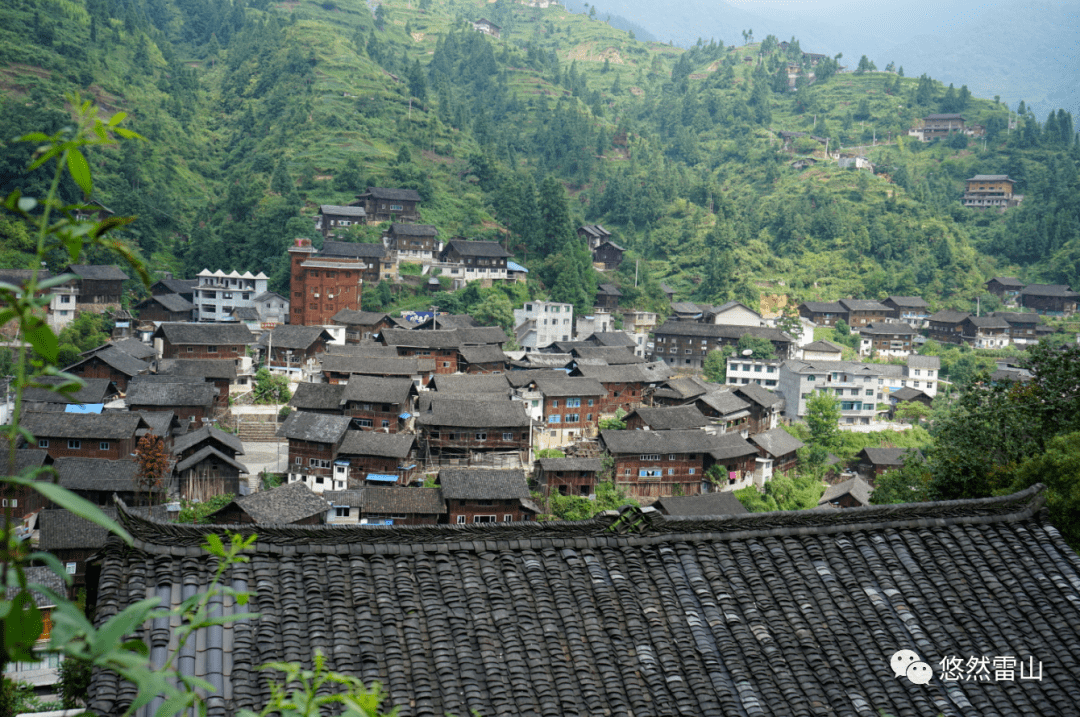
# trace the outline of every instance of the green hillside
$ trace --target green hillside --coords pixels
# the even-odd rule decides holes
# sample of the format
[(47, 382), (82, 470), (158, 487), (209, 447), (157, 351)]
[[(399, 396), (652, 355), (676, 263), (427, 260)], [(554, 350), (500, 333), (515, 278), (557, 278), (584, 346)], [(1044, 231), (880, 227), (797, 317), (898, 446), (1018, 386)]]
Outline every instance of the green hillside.
[[(782, 51), (774, 38), (736, 49), (702, 43), (688, 50), (642, 41), (591, 16), (515, 3), (430, 0), (383, 2), (373, 11), (357, 0), (273, 3), (196, 0), (26, 0), (0, 8), (0, 119), (9, 137), (32, 130), (56, 131), (65, 123), (63, 93), (77, 90), (99, 102), (104, 113), (125, 110), (146, 139), (92, 155), (100, 201), (119, 213), (140, 216), (127, 237), (155, 268), (189, 276), (205, 267), (268, 272), (279, 290), (287, 288), (285, 248), (294, 236), (314, 236), (312, 217), (320, 204), (346, 203), (366, 185), (412, 187), (423, 195), (423, 220), (438, 225), (443, 235), (499, 239), (533, 272), (531, 290), (589, 307), (597, 278), (571, 232), (576, 221), (604, 223), (632, 253), (615, 279), (630, 300), (659, 308), (661, 279), (676, 287), (681, 298), (716, 302), (735, 297), (755, 304), (762, 294), (787, 294), (796, 300), (922, 293), (937, 305), (967, 308), (992, 274), (1080, 284), (1079, 156), (1070, 114), (1061, 112), (1042, 125), (1027, 113), (1010, 130), (1005, 106), (938, 83), (882, 71), (836, 74), (833, 60), (816, 67), (817, 81), (787, 90), (787, 64), (806, 64), (796, 44)], [(1009, 173), (1026, 201), (1005, 215), (982, 214), (960, 207), (963, 179), (977, 173)], [(955, 110), (987, 128), (985, 142), (958, 137), (925, 146), (903, 136), (925, 114)], [(840, 170), (813, 140), (801, 139), (784, 151), (779, 131), (807, 132), (872, 159), (876, 172)], [(2, 188), (41, 193), (43, 179), (20, 176), (31, 148), (11, 143), (0, 146)], [(19, 264), (17, 228), (4, 219), (5, 263)], [(473, 31), (469, 22), (484, 16), (502, 27), (498, 40)], [(797, 171), (791, 162), (813, 155), (816, 165)]]

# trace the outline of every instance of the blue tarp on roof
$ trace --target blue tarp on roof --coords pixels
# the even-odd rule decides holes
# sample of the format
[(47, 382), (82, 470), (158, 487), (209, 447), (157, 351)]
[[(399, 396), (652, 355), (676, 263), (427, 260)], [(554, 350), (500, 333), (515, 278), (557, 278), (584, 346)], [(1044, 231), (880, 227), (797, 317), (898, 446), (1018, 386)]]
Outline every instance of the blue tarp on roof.
[(406, 412), (399, 415), (399, 418), (403, 420), (407, 420), (411, 417), (411, 413)]
[(507, 260), (507, 270), (510, 271), (523, 272), (528, 273), (528, 269), (519, 264), (515, 262)]
[(365, 478), (369, 481), (392, 482), (397, 482), (398, 478), (396, 475), (374, 474), (368, 474)]
[(65, 410), (66, 413), (92, 414), (99, 414), (102, 412), (104, 404), (97, 403), (95, 404), (70, 404), (66, 405)]

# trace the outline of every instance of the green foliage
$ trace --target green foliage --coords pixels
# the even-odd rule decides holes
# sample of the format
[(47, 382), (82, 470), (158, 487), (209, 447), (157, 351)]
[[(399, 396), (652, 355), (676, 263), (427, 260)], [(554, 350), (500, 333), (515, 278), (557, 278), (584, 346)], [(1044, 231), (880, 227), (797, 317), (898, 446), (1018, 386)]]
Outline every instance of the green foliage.
[(537, 459), (546, 458), (561, 458), (565, 457), (565, 453), (559, 449), (550, 448), (546, 449), (540, 449), (535, 452), (535, 456)]
[(13, 717), (18, 714), (39, 712), (56, 710), (60, 708), (60, 703), (52, 701), (46, 702), (37, 696), (32, 684), (25, 682), (15, 682), (5, 676), (0, 687), (0, 717)]
[(487, 295), (482, 301), (468, 312), (476, 321), (485, 326), (499, 326), (509, 335), (513, 335), (514, 323), (513, 307), (505, 293), (499, 292), (494, 292)]
[(271, 374), (266, 367), (260, 369), (256, 372), (253, 387), (254, 400), (256, 404), (278, 404), (287, 403), (291, 398), (288, 379), (284, 376)]
[(211, 497), (201, 502), (181, 500), (181, 509), (174, 522), (184, 524), (210, 524), (209, 516), (226, 506), (236, 498), (235, 494), (228, 493)]
[(726, 383), (726, 359), (734, 353), (734, 348), (727, 346), (720, 350), (710, 350), (706, 355), (703, 361), (703, 375), (707, 381), (715, 383)]
[(423, 269), (423, 265), (418, 263), (408, 262), (401, 262), (398, 267), (399, 273), (403, 276), (421, 276)]
[(1000, 492), (1007, 493), (1018, 491), (1041, 482), (1046, 486), (1046, 499), (1051, 521), (1074, 550), (1080, 549), (1080, 432), (1071, 432), (1055, 436), (1046, 444), (1045, 452), (1033, 456), (1018, 465), (1013, 482)]
[(929, 499), (931, 479), (931, 473), (925, 462), (913, 456), (907, 456), (902, 469), (888, 471), (876, 480), (876, 484), (871, 495), (871, 503), (877, 505), (904, 503), (921, 502)]
[(764, 492), (759, 492), (754, 485), (735, 491), (734, 495), (749, 512), (767, 512), (781, 510), (802, 510), (815, 508), (825, 489), (825, 485), (814, 475), (804, 475), (793, 477), (778, 472), (770, 481), (765, 483)]
[(563, 496), (555, 492), (548, 498), (550, 513), (560, 520), (586, 520), (605, 510), (614, 510), (627, 505), (638, 506), (638, 502), (629, 496), (625, 489), (619, 487), (612, 481), (600, 481), (596, 487), (596, 500), (581, 496)]
[(615, 413), (614, 417), (602, 419), (599, 422), (599, 428), (602, 430), (626, 430), (626, 424), (623, 419), (626, 413), (622, 408), (618, 408)]
[(85, 703), (92, 674), (92, 665), (87, 661), (72, 657), (68, 657), (61, 662), (58, 670), (59, 678), (57, 690), (60, 697), (63, 709), (74, 709)]

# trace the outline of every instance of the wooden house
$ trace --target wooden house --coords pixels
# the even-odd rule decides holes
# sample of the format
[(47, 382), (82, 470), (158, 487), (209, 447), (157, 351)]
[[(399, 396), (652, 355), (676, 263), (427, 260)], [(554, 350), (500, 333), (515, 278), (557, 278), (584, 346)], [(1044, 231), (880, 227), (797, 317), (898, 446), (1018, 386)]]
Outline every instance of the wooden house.
[(120, 393), (126, 391), (130, 380), (136, 376), (147, 373), (150, 365), (113, 346), (110, 346), (94, 353), (63, 369), (67, 372), (85, 379), (104, 379), (110, 381)]
[(159, 294), (150, 297), (137, 304), (134, 309), (138, 316), (140, 321), (163, 322), (191, 322), (195, 307), (193, 303), (178, 294)]
[(204, 501), (212, 497), (225, 494), (246, 495), (248, 491), (246, 476), (249, 471), (236, 457), (244, 454), (242, 443), (238, 437), (211, 426), (204, 427), (176, 438), (171, 449), (176, 461), (174, 468), (176, 491), (183, 499)]
[(67, 380), (61, 377), (43, 376), (35, 379), (34, 383), (44, 387), (26, 387), (23, 392), (22, 411), (45, 412), (50, 411), (65, 412), (69, 406), (97, 407), (116, 397), (117, 389), (109, 379), (83, 379), (83, 386), (73, 393), (61, 393), (53, 389)]
[(594, 264), (599, 264), (603, 271), (616, 271), (622, 262), (626, 250), (622, 247), (614, 242), (609, 240), (602, 243), (594, 249), (592, 253)]
[(756, 383), (751, 383), (732, 388), (732, 392), (738, 397), (749, 404), (748, 409), (750, 413), (746, 420), (747, 429), (750, 435), (771, 430), (777, 427), (785, 408), (785, 399), (781, 394), (771, 391)]
[(281, 325), (268, 332), (263, 332), (256, 345), (265, 353), (267, 366), (271, 369), (279, 369), (287, 371), (301, 371), (304, 366), (324, 353), (329, 343), (333, 341), (333, 335), (321, 326), (303, 326)]
[(990, 316), (1002, 319), (1009, 325), (1009, 335), (1012, 343), (1020, 345), (1037, 342), (1044, 330), (1049, 328), (1044, 325), (1042, 316), (1036, 313), (1000, 312), (992, 312)]
[(858, 453), (856, 457), (859, 473), (868, 477), (872, 486), (877, 478), (889, 471), (902, 468), (906, 459), (910, 457), (916, 460), (923, 460), (923, 456), (920, 451), (910, 448), (904, 448), (886, 447), (882, 448), (868, 447)]
[(599, 414), (613, 414), (620, 409), (627, 413), (631, 412), (642, 405), (645, 392), (650, 382), (644, 375), (637, 364), (599, 366), (595, 365), (579, 364), (570, 375), (595, 379), (604, 387), (606, 394), (599, 402)]
[(526, 459), (531, 446), (532, 422), (523, 402), (506, 400), (447, 398), (431, 396), (429, 405), (417, 414), (416, 423), (420, 437), (419, 453), (424, 460), (470, 459), (473, 454), (507, 454)]
[(839, 302), (805, 302), (798, 307), (799, 315), (819, 326), (835, 326), (838, 321), (842, 320), (848, 323), (849, 316), (847, 308)]
[[(71, 577), (72, 583), (69, 589), (69, 596), (74, 595), (81, 589), (88, 588), (87, 579), (91, 560), (101, 551), (111, 533), (106, 529), (65, 509), (50, 508), (41, 511), (38, 516), (39, 549), (53, 555), (64, 565), (66, 574)], [(110, 520), (117, 520), (117, 511), (111, 505), (100, 509)]]
[(595, 494), (603, 462), (598, 458), (562, 457), (564, 458), (542, 458), (537, 461), (536, 481), (546, 496), (555, 493), (566, 496), (579, 496), (588, 497)]
[(344, 309), (334, 314), (331, 320), (333, 325), (345, 327), (345, 340), (347, 344), (357, 344), (370, 339), (381, 331), (394, 325), (387, 313), (360, 311), (349, 309)]
[(392, 486), (385, 487), (369, 485), (360, 490), (341, 492), (327, 492), (324, 497), (332, 506), (328, 523), (336, 524), (403, 525), (434, 525), (445, 521), (446, 505), (440, 489), (415, 487), (405, 489)]
[[(359, 264), (360, 279), (364, 282), (375, 284), (384, 279), (390, 280), (396, 277), (395, 265), (382, 243), (363, 243), (327, 240), (319, 253), (315, 255), (312, 261), (304, 263), (308, 270), (304, 283), (307, 295), (311, 294), (311, 289), (321, 290), (323, 302), (332, 294), (340, 294), (341, 299), (351, 299), (350, 291), (357, 283), (344, 274), (355, 268), (354, 261)], [(351, 301), (347, 301), (343, 304), (334, 306), (335, 310), (359, 308), (351, 306)], [(318, 272), (319, 268), (330, 270)], [(319, 278), (320, 282), (312, 281)]]
[(194, 303), (195, 291), (199, 282), (197, 279), (187, 280), (168, 277), (159, 280), (150, 286), (150, 291), (153, 296), (168, 295), (175, 294), (188, 301)]
[(1019, 294), (1020, 306), (1039, 314), (1052, 315), (1071, 315), (1077, 311), (1077, 305), (1080, 294), (1072, 290), (1066, 285), (1031, 284), (1024, 287)]
[(147, 485), (140, 485), (138, 477), (138, 464), (127, 455), (120, 459), (77, 457), (56, 458), (52, 467), (56, 473), (58, 484), (97, 506), (112, 506), (114, 495), (132, 506), (162, 502), (167, 484), (155, 489)]
[(640, 407), (625, 416), (624, 420), (627, 430), (685, 430), (700, 429), (711, 424), (710, 420), (694, 405)]
[(889, 318), (891, 311), (888, 307), (877, 301), (873, 300), (849, 299), (843, 299), (838, 302), (844, 309), (847, 315), (846, 322), (853, 328), (861, 327), (874, 322), (884, 322)]
[(966, 189), (962, 199), (963, 206), (975, 209), (988, 209), (992, 208), (1002, 210), (1016, 206), (1023, 200), (1022, 196), (1014, 194), (1013, 185), (1017, 182), (1006, 175), (976, 175), (966, 181)]
[(731, 388), (721, 388), (709, 392), (696, 398), (694, 404), (696, 408), (724, 433), (731, 432), (740, 433), (745, 437), (750, 431), (751, 404), (737, 395)]
[(368, 187), (366, 192), (356, 196), (356, 201), (350, 205), (364, 208), (367, 224), (376, 224), (388, 221), (393, 222), (414, 223), (420, 220), (419, 207), (422, 196), (414, 189)]
[(185, 419), (193, 423), (200, 423), (213, 418), (218, 391), (215, 385), (199, 377), (169, 375), (171, 376), (146, 376), (140, 377), (129, 384), (126, 402), (129, 409), (133, 411), (162, 412), (175, 412), (181, 419)]
[(46, 451), (53, 460), (68, 457), (82, 457), (115, 460), (125, 459), (135, 452), (138, 439), (151, 427), (138, 413), (126, 412), (106, 412), (95, 414), (56, 412), (33, 413), (25, 412), (19, 420), (20, 428), (30, 432), (34, 438), (33, 446)]
[(362, 430), (379, 431), (392, 434), (406, 430), (417, 392), (417, 388), (410, 378), (395, 378), (353, 375), (349, 379), (341, 394), (339, 411), (351, 417), (355, 425)]
[(612, 312), (616, 311), (622, 294), (614, 284), (605, 283), (598, 286), (595, 302), (595, 306), (599, 309), (603, 309)]
[(889, 318), (903, 322), (915, 329), (921, 329), (925, 326), (930, 314), (928, 302), (920, 297), (908, 296), (889, 296), (881, 303), (889, 309)]
[(438, 258), (443, 248), (443, 244), (439, 239), (439, 230), (433, 225), (409, 224), (402, 224), (398, 223), (391, 226), (383, 242), (393, 261), (400, 263), (419, 263), (425, 265), (429, 265)]
[(71, 282), (76, 288), (76, 308), (80, 310), (90, 310), (107, 305), (119, 305), (123, 292), (123, 282), (130, 278), (115, 265), (73, 265), (66, 267), (63, 273), (75, 274), (76, 279)]
[(931, 315), (928, 320), (928, 337), (943, 343), (958, 344), (962, 342), (962, 323), (971, 315), (966, 312), (947, 310), (942, 310)]
[(690, 496), (668, 496), (657, 499), (651, 506), (665, 516), (686, 517), (741, 515), (748, 512), (732, 491), (724, 491)]
[(216, 409), (225, 409), (228, 405), (228, 399), (231, 387), (237, 380), (237, 372), (236, 361), (228, 359), (162, 359), (157, 362), (157, 375), (176, 377), (185, 383), (187, 379), (203, 379), (213, 385), (217, 391), (214, 397), (214, 405)]
[[(290, 279), (289, 324), (294, 325), (312, 325), (323, 326), (329, 324), (333, 316), (344, 309), (359, 310), (361, 306), (363, 286), (363, 273), (371, 270), (372, 262), (358, 256), (324, 256), (313, 248), (309, 239), (297, 238), (288, 250), (290, 258)], [(381, 245), (369, 245), (351, 244), (352, 248), (366, 246), (381, 252), (385, 251)], [(345, 245), (345, 242), (331, 242), (327, 240), (323, 245)], [(356, 253), (368, 250), (355, 248)]]
[(851, 508), (868, 507), (871, 503), (872, 487), (863, 479), (857, 476), (830, 486), (826, 490), (819, 501), (818, 507)]
[(496, 38), (500, 38), (500, 27), (486, 18), (482, 18), (472, 23), (473, 29), (477, 31), (491, 36)]
[(1004, 303), (1014, 302), (1026, 285), (1017, 278), (1011, 277), (996, 277), (986, 282), (985, 286), (988, 292), (1002, 299)]
[(436, 479), (447, 505), (448, 520), (452, 524), (471, 524), (505, 522), (516, 522), (533, 520), (540, 510), (531, 500), (524, 471), (469, 468), (442, 468)]
[(558, 376), (536, 378), (533, 385), (539, 398), (538, 419), (540, 423), (538, 441), (542, 448), (555, 448), (595, 436), (609, 391), (595, 378)]
[(410, 433), (400, 433), (390, 434), (381, 432), (348, 430), (335, 457), (335, 467), (345, 466), (349, 489), (370, 485), (407, 485), (410, 481), (413, 470), (411, 458), (417, 437)]
[(496, 242), (482, 241), (469, 241), (461, 239), (455, 239), (448, 242), (440, 253), (439, 261), (447, 266), (443, 270), (443, 274), (460, 284), (476, 280), (487, 281), (501, 281), (507, 279), (507, 261), (511, 255)]
[(152, 335), (156, 344), (160, 344), (159, 355), (166, 359), (239, 359), (246, 356), (247, 347), (254, 343), (254, 336), (246, 326), (233, 323), (162, 323)]
[(360, 206), (320, 205), (318, 214), (316, 218), (316, 226), (320, 231), (324, 239), (334, 236), (340, 231), (345, 230), (354, 225), (364, 225), (368, 223), (365, 209)]
[(290, 414), (277, 433), (277, 437), (287, 439), (289, 448), (288, 483), (302, 482), (317, 494), (329, 490), (339, 491), (347, 489), (347, 465), (334, 465), (343, 440), (352, 423), (352, 419), (346, 416), (338, 416), (301, 412), (295, 412)]
[(769, 480), (777, 473), (786, 473), (795, 469), (798, 461), (797, 451), (804, 446), (803, 442), (793, 436), (782, 428), (777, 427), (760, 433), (754, 433), (749, 436), (748, 440), (758, 451), (757, 465), (756, 469), (760, 474), (763, 481)]
[(609, 240), (613, 234), (600, 225), (585, 225), (577, 229), (577, 235), (587, 241), (590, 251), (593, 251), (603, 243)]
[[(45, 449), (23, 447), (11, 452), (10, 441), (0, 438), (0, 461), (4, 476), (19, 476), (29, 471), (50, 466), (55, 462)], [(7, 509), (16, 520), (21, 516), (36, 512), (50, 504), (43, 494), (32, 487), (11, 482), (2, 482), (0, 486), (0, 507)], [(46, 474), (45, 479), (50, 481), (52, 476)]]
[(328, 383), (344, 383), (349, 381), (350, 377), (355, 375), (408, 378), (419, 388), (425, 387), (436, 370), (435, 362), (432, 358), (414, 357), (406, 357), (376, 358), (334, 353), (323, 354), (321, 362), (322, 371)]
[(331, 415), (344, 415), (343, 397), (346, 387), (346, 383), (319, 383), (301, 382), (296, 388), (288, 404), (293, 410), (298, 411)]
[(458, 369), (464, 373), (477, 375), (488, 374), (503, 374), (507, 369), (508, 358), (500, 346), (488, 344), (480, 346), (462, 346), (458, 352)]
[(962, 341), (971, 345), (975, 348), (988, 349), (1002, 349), (1010, 345), (1010, 325), (1002, 317), (988, 316), (973, 316), (969, 315), (960, 324)]

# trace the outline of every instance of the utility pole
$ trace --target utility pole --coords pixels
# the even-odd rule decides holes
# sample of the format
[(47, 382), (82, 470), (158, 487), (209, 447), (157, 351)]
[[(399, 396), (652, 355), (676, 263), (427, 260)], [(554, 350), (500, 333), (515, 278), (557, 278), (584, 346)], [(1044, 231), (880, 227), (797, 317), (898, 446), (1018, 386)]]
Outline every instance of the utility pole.
[(637, 288), (638, 284), (638, 273), (640, 261), (639, 257), (635, 262), (635, 288)]

